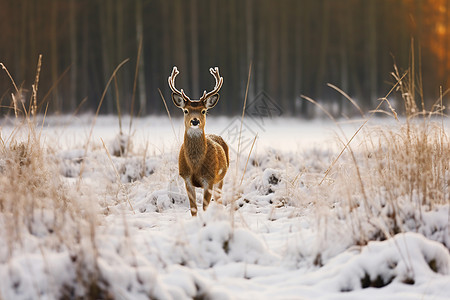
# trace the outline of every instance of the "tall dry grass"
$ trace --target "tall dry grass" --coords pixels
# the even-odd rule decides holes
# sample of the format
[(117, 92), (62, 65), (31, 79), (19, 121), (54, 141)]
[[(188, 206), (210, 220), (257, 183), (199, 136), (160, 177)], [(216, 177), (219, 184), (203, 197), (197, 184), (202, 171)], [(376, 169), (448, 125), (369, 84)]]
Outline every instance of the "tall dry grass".
[[(394, 126), (373, 126), (364, 128), (355, 157), (351, 152), (342, 160), (347, 160), (340, 169), (334, 173), (333, 184), (340, 187), (340, 196), (347, 200), (341, 201), (339, 213), (343, 213), (357, 244), (365, 244), (369, 241), (386, 239), (400, 232), (410, 231), (423, 232), (441, 232), (434, 237), (450, 249), (450, 239), (445, 237), (448, 233), (449, 223), (438, 228), (429, 228), (437, 225), (427, 224), (425, 214), (443, 207), (449, 209), (450, 199), (450, 141), (443, 121), (445, 117), (442, 99), (429, 110), (425, 109), (421, 95), (420, 80), (414, 80), (413, 76), (401, 76), (396, 66), (394, 76), (403, 101), (405, 118), (397, 119), (395, 110), (389, 102), (388, 106), (397, 120)], [(407, 74), (415, 73), (410, 69)]]
[[(65, 253), (72, 265), (67, 272), (73, 277), (67, 282), (58, 282), (57, 274), (48, 273), (50, 280), (62, 284), (56, 288), (55, 296), (73, 298), (81, 297), (96, 298), (107, 298), (106, 286), (96, 262), (98, 255), (96, 243), (96, 230), (98, 223), (98, 207), (89, 200), (89, 192), (64, 183), (61, 178), (59, 166), (52, 151), (41, 137), (42, 124), (37, 123), (36, 116), (39, 112), (38, 85), (41, 66), (41, 58), (39, 58), (35, 82), (32, 87), (32, 96), (28, 101), (24, 99), (22, 91), (15, 85), (12, 75), (8, 73), (15, 89), (12, 98), (14, 104), (11, 108), (15, 111), (14, 129), (9, 136), (0, 135), (0, 244), (6, 245), (7, 251), (0, 251), (0, 263), (13, 266), (13, 261), (28, 253), (41, 254), (46, 268), (51, 268), (47, 259), (48, 253)], [(3, 63), (1, 67), (7, 71)], [(18, 285), (22, 284), (19, 280)]]

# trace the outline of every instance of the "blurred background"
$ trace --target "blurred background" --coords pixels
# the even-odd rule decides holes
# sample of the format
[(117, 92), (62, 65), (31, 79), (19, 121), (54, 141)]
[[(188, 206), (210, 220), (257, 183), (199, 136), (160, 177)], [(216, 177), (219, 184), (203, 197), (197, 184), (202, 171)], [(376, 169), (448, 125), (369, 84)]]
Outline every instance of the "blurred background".
[[(135, 97), (134, 114), (144, 115), (165, 113), (164, 105), (159, 95), (158, 87), (173, 110), (167, 80), (174, 65), (181, 71), (175, 83), (192, 98), (200, 98), (202, 91), (213, 89), (214, 79), (208, 72), (209, 67), (218, 66), (224, 79), (220, 102), (215, 109), (215, 114), (234, 115), (242, 110), (250, 63), (252, 67), (249, 89), (249, 102), (263, 92), (278, 103), (286, 116), (314, 117), (315, 106), (300, 98), (301, 93), (323, 104), (336, 116), (352, 115), (356, 112), (341, 95), (326, 85), (334, 84), (356, 100), (364, 110), (373, 109), (395, 82), (391, 74), (395, 62), (401, 74), (414, 64), (416, 81), (423, 81), (416, 91), (423, 96), (427, 109), (439, 98), (440, 85), (444, 91), (450, 86), (450, 0), (313, 0), (307, 1), (285, 0), (188, 0), (0, 0), (0, 60), (8, 69), (18, 86), (23, 86), (24, 99), (30, 101), (31, 87), (35, 79), (38, 56), (42, 54), (38, 99), (43, 102), (42, 112), (47, 102), (50, 113), (73, 113), (78, 107), (81, 112), (95, 111), (107, 82), (116, 67), (126, 59), (130, 59), (120, 68), (107, 93), (100, 112), (107, 114), (117, 114), (117, 99), (122, 112), (129, 113), (134, 93)], [(6, 73), (0, 70), (0, 90), (2, 113), (14, 113), (8, 108), (14, 88)], [(448, 102), (448, 96), (444, 94), (444, 102)]]

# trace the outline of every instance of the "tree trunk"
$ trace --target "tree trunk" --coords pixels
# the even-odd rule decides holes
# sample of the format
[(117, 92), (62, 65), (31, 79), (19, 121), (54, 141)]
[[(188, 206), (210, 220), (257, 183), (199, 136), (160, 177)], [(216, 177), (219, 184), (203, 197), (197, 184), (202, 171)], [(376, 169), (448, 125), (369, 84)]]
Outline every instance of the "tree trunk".
[[(183, 6), (187, 3), (183, 0), (177, 0), (173, 9), (172, 14), (169, 20), (173, 20), (174, 27), (170, 29), (173, 31), (172, 37), (173, 39), (174, 60), (175, 65), (181, 70), (187, 70), (186, 38), (185, 23), (185, 11)], [(177, 78), (177, 85), (179, 81), (179, 86), (188, 87), (188, 80), (189, 74), (183, 73), (187, 75), (182, 75)], [(192, 95), (192, 91), (184, 90), (188, 95)]]
[(322, 94), (322, 90), (324, 85), (324, 77), (327, 64), (327, 54), (329, 38), (329, 21), (330, 17), (329, 8), (329, 4), (327, 0), (326, 0), (321, 4), (323, 5), (322, 10), (322, 15), (321, 30), (320, 37), (321, 37), (319, 53), (319, 63), (316, 80), (316, 84), (315, 93), (319, 100)]
[[(348, 51), (347, 35), (345, 34), (347, 26), (346, 24), (349, 20), (343, 16), (340, 20), (340, 48), (339, 46), (340, 54), (340, 87), (344, 92), (349, 93), (349, 79), (348, 60), (348, 56), (349, 49)], [(345, 108), (347, 107), (346, 102), (347, 101), (343, 95), (339, 99), (339, 107), (338, 116), (348, 113)], [(348, 8), (344, 8), (345, 10)], [(351, 38), (353, 37), (348, 37)]]
[[(263, 0), (259, 7), (258, 21), (257, 42), (257, 47), (258, 51), (255, 52), (256, 56), (255, 69), (256, 94), (260, 93), (266, 89), (265, 83), (266, 73), (266, 49), (267, 29), (267, 1)], [(260, 1), (257, 2), (260, 3)]]
[[(113, 28), (112, 23), (112, 7), (111, 2), (107, 1), (105, 2), (99, 3), (100, 16), (101, 38), (102, 49), (101, 54), (103, 65), (103, 73), (102, 88), (104, 89), (113, 69), (111, 66), (111, 62), (113, 55), (114, 51), (113, 46), (111, 43), (111, 37)], [(111, 91), (111, 89), (109, 89), (105, 96), (106, 97), (104, 100), (106, 106), (106, 110), (108, 114), (113, 114), (114, 103)]]
[(197, 0), (190, 0), (190, 13), (191, 35), (191, 70), (192, 70), (191, 74), (192, 88), (191, 87), (192, 92), (192, 96), (200, 98), (200, 94), (199, 85), (200, 87), (199, 78), (199, 56), (198, 33), (198, 28), (197, 24), (198, 20), (197, 11), (198, 9)]
[[(90, 95), (89, 83), (91, 79), (89, 69), (89, 60), (90, 38), (89, 31), (90, 33), (89, 26), (89, 14), (85, 13), (86, 14), (80, 14), (82, 17), (82, 36), (85, 38), (80, 39), (81, 45), (81, 57), (80, 55), (81, 62), (81, 66), (80, 75), (81, 80), (80, 84), (81, 88), (81, 92), (80, 94), (83, 99), (86, 97), (90, 100), (87, 104), (89, 107), (92, 102)], [(82, 5), (85, 5), (85, 2), (82, 2)], [(100, 68), (100, 65), (95, 66)]]
[(367, 51), (366, 52), (368, 56), (367, 71), (367, 77), (369, 81), (369, 98), (367, 102), (369, 108), (375, 104), (377, 97), (377, 78), (378, 74), (377, 55), (377, 37), (376, 26), (377, 0), (369, 0), (367, 5), (368, 27)]
[(303, 39), (302, 32), (302, 20), (298, 14), (301, 7), (297, 1), (294, 1), (294, 11), (293, 9), (294, 17), (294, 50), (293, 54), (294, 58), (294, 72), (293, 70), (294, 77), (294, 81), (293, 85), (294, 89), (294, 96), (292, 100), (294, 103), (293, 114), (296, 115), (301, 107), (301, 101), (300, 94), (302, 94), (302, 70), (303, 66), (302, 61), (303, 50), (302, 43)]
[(70, 78), (70, 84), (69, 107), (70, 111), (74, 111), (76, 107), (77, 96), (78, 86), (77, 88), (78, 78), (78, 61), (77, 57), (78, 53), (77, 34), (77, 17), (76, 19), (77, 12), (77, 8), (75, 5), (76, 0), (70, 0), (69, 18), (70, 36), (70, 57), (71, 61)]
[[(247, 63), (246, 67), (249, 68), (250, 64), (254, 64), (254, 43), (253, 24), (254, 20), (253, 19), (253, 7), (254, 5), (253, 0), (246, 0), (245, 5), (246, 20), (245, 24), (246, 30), (246, 45)], [(250, 101), (255, 98), (255, 92), (254, 94), (255, 85), (254, 83), (255, 73), (253, 69), (250, 80), (248, 90), (248, 94), (247, 96)], [(246, 73), (248, 77), (248, 72)], [(254, 70), (254, 65), (253, 68)]]
[[(145, 69), (144, 58), (145, 58), (143, 29), (142, 12), (142, 0), (136, 0), (136, 39), (138, 52), (140, 46), (140, 52), (138, 68), (138, 80), (137, 85), (138, 83), (139, 107), (139, 111), (145, 115), (146, 111), (146, 100), (145, 77)], [(133, 114), (134, 112), (130, 110), (130, 114)]]
[[(58, 38), (57, 34), (58, 22), (58, 6), (57, 8), (58, 1), (52, 1), (51, 14), (51, 49), (50, 53), (51, 59), (51, 74), (52, 82), (55, 83), (58, 81)], [(53, 94), (53, 100), (56, 113), (62, 113), (62, 101), (60, 101), (58, 90), (58, 85), (55, 86), (52, 92)]]
[(268, 78), (269, 95), (270, 95), (276, 99), (280, 99), (279, 86), (280, 77), (279, 72), (280, 63), (279, 30), (279, 23), (278, 16), (280, 7), (278, 2), (274, 6), (270, 6), (271, 8), (271, 12), (268, 19), (269, 27), (268, 33), (269, 37), (269, 43), (268, 47), (269, 51), (269, 66), (270, 74), (267, 74)]
[(279, 32), (280, 42), (280, 57), (279, 70), (280, 78), (279, 85), (278, 89), (280, 94), (280, 98), (279, 100), (282, 108), (285, 114), (290, 115), (292, 114), (292, 107), (290, 106), (292, 95), (292, 77), (290, 75), (292, 68), (289, 63), (289, 58), (290, 48), (292, 45), (289, 41), (289, 27), (290, 23), (289, 14), (290, 16), (289, 7), (290, 3), (285, 0), (280, 2), (279, 20), (280, 22)]

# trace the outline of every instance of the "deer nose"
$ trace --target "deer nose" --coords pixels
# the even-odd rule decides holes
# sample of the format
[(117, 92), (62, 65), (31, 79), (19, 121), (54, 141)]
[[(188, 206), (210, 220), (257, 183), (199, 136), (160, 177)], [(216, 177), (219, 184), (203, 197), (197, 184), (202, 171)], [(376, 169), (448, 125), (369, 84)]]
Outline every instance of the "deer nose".
[(197, 118), (195, 118), (190, 121), (192, 126), (197, 126), (201, 123), (200, 122)]

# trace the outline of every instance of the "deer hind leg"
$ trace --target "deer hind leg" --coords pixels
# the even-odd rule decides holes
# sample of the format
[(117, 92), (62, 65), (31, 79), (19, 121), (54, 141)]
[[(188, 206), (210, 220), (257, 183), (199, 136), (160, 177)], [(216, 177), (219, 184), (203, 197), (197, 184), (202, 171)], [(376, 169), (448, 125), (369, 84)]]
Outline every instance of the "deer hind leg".
[(214, 199), (217, 203), (222, 204), (221, 196), (222, 192), (223, 180), (222, 180), (218, 183), (217, 187), (214, 192)]
[(192, 184), (189, 179), (186, 179), (185, 182), (187, 192), (190, 203), (190, 208), (192, 217), (197, 215), (197, 210), (196, 197), (195, 188)]
[(213, 185), (211, 184), (206, 184), (204, 188), (203, 206), (203, 210), (206, 210), (210, 202), (212, 194)]

